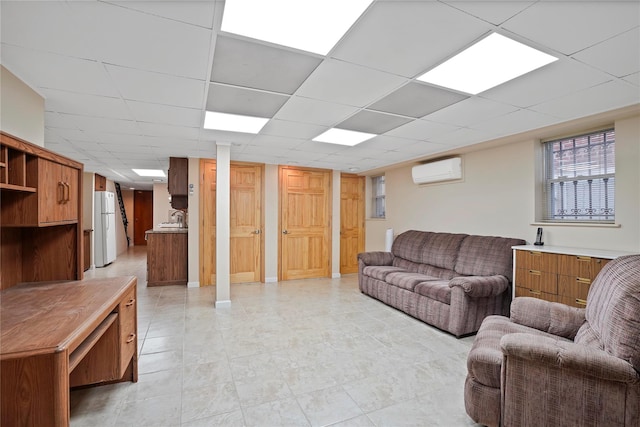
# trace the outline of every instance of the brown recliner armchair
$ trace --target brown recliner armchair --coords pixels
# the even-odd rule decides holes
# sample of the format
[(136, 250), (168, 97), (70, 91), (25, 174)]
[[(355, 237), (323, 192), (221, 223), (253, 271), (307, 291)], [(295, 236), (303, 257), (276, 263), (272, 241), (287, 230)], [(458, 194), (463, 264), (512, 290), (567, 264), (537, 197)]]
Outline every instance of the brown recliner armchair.
[(489, 316), (483, 321), (467, 359), (468, 372), (464, 395), (466, 411), (474, 421), (490, 426), (520, 427), (533, 426), (621, 426), (640, 427), (640, 255), (630, 255), (610, 261), (595, 279), (590, 288), (585, 309), (574, 308), (561, 304), (530, 298), (516, 298), (511, 305), (511, 318), (500, 316)]

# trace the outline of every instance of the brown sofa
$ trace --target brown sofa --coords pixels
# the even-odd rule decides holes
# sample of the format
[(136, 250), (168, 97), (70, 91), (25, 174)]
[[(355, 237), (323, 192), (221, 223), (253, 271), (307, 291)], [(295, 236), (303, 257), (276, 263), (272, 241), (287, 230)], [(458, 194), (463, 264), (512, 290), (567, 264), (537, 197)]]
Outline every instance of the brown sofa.
[(489, 315), (508, 313), (511, 298), (512, 262), (512, 246), (525, 244), (525, 240), (508, 238), (410, 230), (397, 236), (390, 252), (366, 252), (358, 255), (359, 267), (359, 289), (364, 293), (427, 323), (458, 337), (474, 333), (478, 330), (483, 319)]
[(610, 261), (597, 276), (590, 288), (585, 309), (574, 308), (561, 304), (530, 298), (516, 298), (511, 307), (511, 318), (492, 316), (485, 319), (475, 339), (467, 360), (468, 371), (464, 395), (466, 411), (473, 420), (484, 425), (509, 427), (548, 426), (560, 427), (579, 426), (640, 426), (640, 255), (631, 255)]

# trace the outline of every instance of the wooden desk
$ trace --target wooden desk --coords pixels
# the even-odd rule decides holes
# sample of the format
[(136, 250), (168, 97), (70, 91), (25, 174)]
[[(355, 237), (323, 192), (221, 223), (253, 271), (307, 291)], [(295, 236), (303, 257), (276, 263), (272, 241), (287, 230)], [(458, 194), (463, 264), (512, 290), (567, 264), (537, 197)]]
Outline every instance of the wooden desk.
[(137, 332), (136, 276), (124, 277), (78, 281), (21, 284), (0, 292), (0, 384), (0, 425), (5, 426), (65, 426), (69, 424), (69, 387), (120, 381), (137, 381)]

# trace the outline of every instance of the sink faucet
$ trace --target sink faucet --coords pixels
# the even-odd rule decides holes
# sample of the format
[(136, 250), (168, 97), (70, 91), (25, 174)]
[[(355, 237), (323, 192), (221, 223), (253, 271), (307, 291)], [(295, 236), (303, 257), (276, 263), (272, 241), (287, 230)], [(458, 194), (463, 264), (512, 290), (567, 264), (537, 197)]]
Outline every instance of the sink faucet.
[(178, 219), (178, 223), (180, 228), (185, 228), (186, 223), (185, 222), (185, 212), (180, 210), (177, 210), (171, 214), (171, 217), (173, 217), (179, 214)]

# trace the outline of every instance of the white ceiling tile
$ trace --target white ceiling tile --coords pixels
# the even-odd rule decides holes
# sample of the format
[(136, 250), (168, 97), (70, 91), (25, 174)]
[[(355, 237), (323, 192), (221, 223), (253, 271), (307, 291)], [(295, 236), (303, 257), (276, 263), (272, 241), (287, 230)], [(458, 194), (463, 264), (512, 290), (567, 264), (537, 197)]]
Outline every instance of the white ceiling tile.
[(598, 113), (625, 106), (640, 103), (640, 92), (637, 87), (621, 82), (612, 81), (581, 91), (567, 95), (561, 98), (537, 105), (531, 109), (537, 111), (564, 119), (570, 119)]
[(187, 78), (171, 76), (130, 68), (108, 65), (106, 68), (124, 99), (175, 106), (191, 108), (202, 108), (205, 86), (205, 81)]
[(83, 94), (52, 89), (43, 89), (42, 92), (45, 97), (45, 110), (48, 111), (69, 114), (84, 115), (122, 119), (133, 119), (126, 105), (122, 99), (109, 97)]
[[(579, 61), (590, 65), (618, 77), (622, 77), (640, 71), (640, 26), (636, 28), (577, 53), (572, 57)], [(627, 52), (623, 56), (619, 52)]]
[(323, 143), (315, 141), (308, 141), (296, 147), (296, 150), (305, 152), (325, 154), (325, 155), (343, 151), (348, 147), (335, 144)]
[(310, 139), (315, 137), (325, 131), (328, 127), (285, 120), (271, 119), (267, 123), (259, 133), (263, 135), (270, 135), (306, 139)]
[(140, 133), (140, 129), (136, 121), (130, 120), (123, 120), (99, 117), (85, 116), (77, 115), (71, 119), (76, 123), (77, 128), (84, 131), (101, 132), (133, 134)]
[(485, 23), (451, 7), (435, 1), (412, 1), (396, 2), (380, 1), (373, 4), (338, 45), (331, 54), (336, 58), (406, 77), (412, 78), (450, 56), (452, 51), (459, 50), (490, 29)]
[(341, 61), (333, 60), (325, 60), (300, 87), (296, 93), (301, 96), (358, 107), (362, 107), (378, 99), (406, 83), (406, 79), (397, 76)]
[(358, 111), (357, 107), (342, 105), (299, 96), (292, 96), (282, 107), (273, 118), (291, 121), (297, 121), (302, 123), (315, 124), (321, 126), (332, 126)]
[(423, 118), (423, 120), (445, 123), (462, 127), (474, 124), (480, 122), (518, 110), (516, 106), (493, 101), (476, 96), (452, 105), (430, 114)]
[(534, 1), (526, 1), (502, 0), (480, 1), (443, 0), (443, 2), (451, 6), (464, 11), (474, 16), (493, 24), (498, 25), (519, 13), (534, 3)]
[(442, 123), (438, 123), (425, 120), (415, 120), (415, 121), (408, 123), (393, 130), (387, 133), (388, 136), (407, 138), (417, 140), (429, 140), (434, 137), (437, 136), (452, 132), (460, 128), (460, 126)]
[(154, 123), (142, 122), (137, 122), (141, 133), (145, 135), (183, 138), (196, 140), (199, 136), (199, 127), (188, 127)]
[(187, 23), (211, 29), (213, 25), (214, 12), (216, 1), (135, 1), (130, 0), (122, 1), (111, 1), (101, 0), (107, 3), (111, 3), (123, 7), (143, 12), (148, 14), (166, 18), (184, 23)]
[(574, 53), (638, 26), (640, 17), (640, 1), (539, 1), (502, 25), (506, 29), (541, 44), (568, 55)]
[(498, 136), (493, 133), (481, 130), (468, 128), (461, 128), (452, 132), (429, 139), (431, 142), (445, 145), (447, 149), (454, 147), (466, 146), (496, 138)]
[(472, 129), (482, 130), (497, 136), (504, 136), (518, 133), (533, 129), (539, 128), (559, 122), (558, 118), (525, 109), (520, 110), (474, 124)]
[(624, 77), (623, 81), (624, 80), (636, 86), (640, 86), (640, 72), (639, 72)]
[(409, 118), (367, 110), (363, 110), (335, 126), (338, 128), (368, 133), (378, 134), (382, 134), (406, 123), (413, 120)]
[(226, 142), (249, 143), (257, 136), (253, 134), (214, 130), (207, 129), (201, 128), (199, 133), (200, 137), (198, 138), (202, 141), (221, 142)]
[(162, 123), (170, 125), (193, 127), (200, 127), (203, 122), (203, 114), (200, 108), (186, 108), (128, 100), (126, 103), (135, 119), (139, 121), (153, 123)]
[(608, 75), (571, 59), (563, 59), (536, 70), (496, 87), (483, 92), (481, 96), (492, 100), (525, 108), (560, 97), (566, 94), (600, 84), (611, 79)]
[[(390, 150), (403, 151), (407, 147), (415, 144), (420, 141), (412, 139), (403, 138), (395, 137), (385, 135), (381, 135), (366, 141), (368, 147), (374, 148), (383, 151), (392, 151)], [(425, 142), (421, 142), (422, 144), (429, 145), (430, 143)]]
[(250, 145), (255, 147), (257, 146), (273, 150), (275, 148), (279, 148), (290, 149), (296, 147), (305, 142), (305, 139), (295, 138), (291, 138), (279, 137), (267, 135), (258, 135), (251, 141)]
[(386, 96), (368, 107), (370, 109), (408, 116), (416, 118), (421, 117), (450, 105), (461, 101), (469, 97), (468, 96), (440, 88), (417, 82), (411, 82)]
[(210, 83), (206, 108), (211, 111), (252, 116), (256, 117), (271, 118), (282, 107), (289, 97), (285, 95), (239, 87), (214, 83)]
[[(11, 71), (35, 86), (40, 90), (45, 88), (109, 97), (120, 97), (101, 63), (94, 60), (86, 60), (19, 47), (6, 44), (2, 44), (2, 62), (11, 64)], [(45, 74), (41, 72), (42, 68), (46, 70)]]
[(253, 41), (220, 35), (217, 38), (210, 81), (289, 94), (293, 94), (302, 83), (321, 62), (321, 58), (317, 56), (263, 44)]

